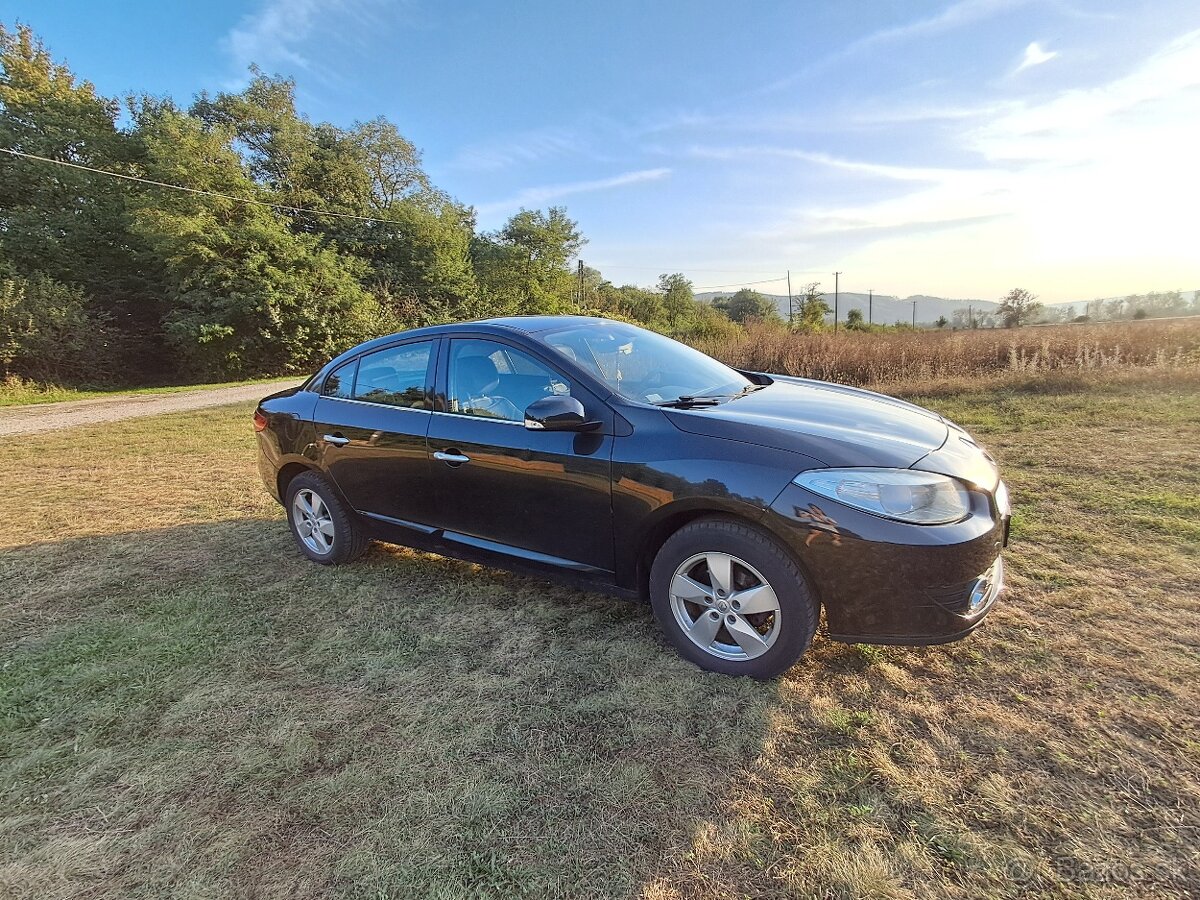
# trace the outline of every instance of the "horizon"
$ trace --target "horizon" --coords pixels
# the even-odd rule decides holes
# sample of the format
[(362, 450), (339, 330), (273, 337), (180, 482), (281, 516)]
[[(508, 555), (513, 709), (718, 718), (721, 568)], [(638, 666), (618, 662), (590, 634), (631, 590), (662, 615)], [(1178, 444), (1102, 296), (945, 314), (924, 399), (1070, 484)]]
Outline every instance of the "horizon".
[(1200, 200), (1200, 180), (1194, 176), (1194, 124), (1200, 117), (1200, 7), (1163, 0), (1138, 15), (1113, 2), (1078, 10), (1065, 3), (985, 0), (919, 4), (901, 16), (892, 6), (728, 9), (714, 3), (586, 10), (539, 2), (508, 11), (362, 0), (221, 2), (194, 9), (168, 9), (139, 0), (121, 17), (78, 1), (18, 11), (14, 20), (31, 26), (55, 57), (110, 98), (143, 91), (189, 103), (198, 92), (240, 89), (251, 65), (295, 79), (298, 108), (309, 118), (342, 126), (384, 115), (421, 149), (432, 182), (477, 210), (480, 229), (494, 229), (520, 208), (563, 204), (589, 240), (580, 257), (615, 283), (651, 284), (662, 272), (683, 272), (700, 292), (747, 288), (786, 295), (785, 271), (796, 285), (818, 280), (827, 293), (838, 270), (843, 293), (997, 300), (1013, 287), (1027, 287), (1049, 305), (1158, 291), (1194, 291), (1200, 281), (1188, 217)]

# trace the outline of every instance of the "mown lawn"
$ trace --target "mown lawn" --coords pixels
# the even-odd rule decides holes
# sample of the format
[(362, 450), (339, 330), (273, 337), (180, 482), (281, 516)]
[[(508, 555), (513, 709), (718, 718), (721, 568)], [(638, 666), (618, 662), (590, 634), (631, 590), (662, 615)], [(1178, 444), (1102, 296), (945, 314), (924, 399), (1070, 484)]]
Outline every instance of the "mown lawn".
[(0, 446), (4, 519), (0, 553), (0, 896), (569, 897), (1061, 897), (1194, 896), (1200, 871), (1200, 398), (1193, 384), (1125, 382), (1082, 392), (966, 394), (927, 400), (973, 430), (1000, 458), (1018, 506), (1010, 559), (1011, 592), (980, 633), (959, 644), (929, 649), (849, 647), (822, 640), (788, 676), (766, 685), (702, 673), (677, 659), (660, 640), (646, 609), (617, 600), (381, 545), (356, 565), (330, 570), (302, 562), (255, 473), (248, 405), (5, 440)]

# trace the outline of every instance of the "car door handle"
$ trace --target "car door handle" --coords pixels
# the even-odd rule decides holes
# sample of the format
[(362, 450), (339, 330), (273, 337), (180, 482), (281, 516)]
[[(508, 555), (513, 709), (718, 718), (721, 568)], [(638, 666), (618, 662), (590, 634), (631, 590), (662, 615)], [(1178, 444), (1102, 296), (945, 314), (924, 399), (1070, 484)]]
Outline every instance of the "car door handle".
[(454, 451), (445, 452), (443, 451), (436, 451), (432, 454), (434, 459), (445, 462), (452, 466), (456, 466), (470, 461), (469, 457)]
[(349, 443), (350, 439), (339, 434), (324, 434), (323, 438), (325, 442), (340, 447)]

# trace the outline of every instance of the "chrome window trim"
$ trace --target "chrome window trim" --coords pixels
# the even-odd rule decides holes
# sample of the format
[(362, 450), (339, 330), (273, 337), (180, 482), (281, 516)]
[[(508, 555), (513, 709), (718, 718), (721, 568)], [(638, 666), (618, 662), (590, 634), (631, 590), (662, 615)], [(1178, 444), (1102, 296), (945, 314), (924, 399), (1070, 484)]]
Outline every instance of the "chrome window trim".
[(406, 410), (414, 412), (430, 414), (435, 411), (409, 406), (402, 406), (363, 400), (325, 395), (319, 395), (321, 399), (346, 403), (352, 403), (386, 409), (399, 410)]
[(503, 419), (496, 417), (491, 417), (474, 415), (467, 413), (461, 413), (433, 410), (429, 411), (433, 415), (451, 416), (473, 421), (482, 422), (490, 422), (494, 423), (514, 426), (525, 427), (523, 421), (518, 421)]
[[(330, 370), (322, 378), (319, 371), (309, 379), (313, 382), (313, 392), (322, 398), (342, 400), (392, 408), (402, 408), (415, 409), (411, 407), (402, 407), (328, 395), (323, 392), (330, 377), (343, 368), (352, 364), (358, 366), (364, 358), (389, 350), (394, 350), (411, 345), (415, 346), (424, 343), (431, 344), (430, 357), (426, 372), (427, 378), (435, 370), (439, 352), (439, 343), (443, 338), (439, 335), (430, 335), (425, 337), (403, 339), (374, 349), (358, 353)], [(430, 384), (425, 384), (426, 398), (432, 398), (433, 393), (430, 389)], [(354, 388), (357, 388), (358, 371), (356, 367)], [(318, 379), (320, 383), (319, 389), (315, 388)]]

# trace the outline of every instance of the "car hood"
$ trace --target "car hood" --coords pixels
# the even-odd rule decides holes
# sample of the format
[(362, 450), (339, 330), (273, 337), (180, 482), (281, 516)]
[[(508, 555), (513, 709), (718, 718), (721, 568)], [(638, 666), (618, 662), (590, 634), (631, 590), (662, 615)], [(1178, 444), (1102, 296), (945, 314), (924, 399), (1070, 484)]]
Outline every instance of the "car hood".
[(747, 395), (715, 406), (690, 409), (666, 409), (669, 420), (679, 429), (691, 433), (751, 443), (804, 454), (828, 466), (859, 466), (910, 467), (944, 444), (950, 430), (941, 416), (912, 404), (869, 391), (819, 381), (771, 375), (771, 384)]

